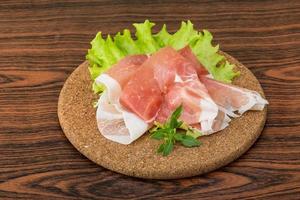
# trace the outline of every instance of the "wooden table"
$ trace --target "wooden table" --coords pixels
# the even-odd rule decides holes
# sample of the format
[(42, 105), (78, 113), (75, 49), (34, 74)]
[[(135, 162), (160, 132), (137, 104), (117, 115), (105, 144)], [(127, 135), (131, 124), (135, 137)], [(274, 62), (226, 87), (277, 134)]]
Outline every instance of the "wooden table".
[[(13, 0), (0, 2), (0, 179), (0, 199), (116, 199), (123, 198), (152, 199), (157, 197), (169, 199), (300, 199), (300, 1), (279, 0), (273, 1), (184, 1), (134, 1), (93, 1), (73, 0), (66, 3), (59, 1), (29, 1)], [(220, 43), (221, 49), (231, 54), (252, 70), (260, 81), (270, 102), (266, 126), (261, 137), (246, 154), (231, 164), (214, 172), (201, 176), (186, 179), (165, 181), (145, 180), (128, 177), (107, 170), (92, 163), (73, 148), (62, 132), (57, 117), (57, 104), (58, 96), (64, 82), (71, 72), (83, 61), (91, 40), (99, 29), (105, 34), (114, 33), (144, 19), (151, 19), (160, 25), (165, 21), (172, 32), (178, 28), (180, 20), (191, 19), (198, 29), (207, 28), (214, 34), (216, 43)]]

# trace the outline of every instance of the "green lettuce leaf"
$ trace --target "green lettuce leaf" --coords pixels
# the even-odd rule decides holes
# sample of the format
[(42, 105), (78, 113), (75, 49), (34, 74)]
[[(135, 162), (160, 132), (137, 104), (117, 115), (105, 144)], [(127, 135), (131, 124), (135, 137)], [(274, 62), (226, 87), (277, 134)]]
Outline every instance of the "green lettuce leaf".
[(169, 44), (169, 41), (172, 36), (172, 35), (168, 33), (166, 26), (166, 24), (164, 24), (161, 30), (157, 34), (153, 35), (153, 36), (155, 40), (161, 48)]
[(137, 37), (136, 43), (139, 47), (141, 49), (141, 53), (146, 54), (154, 53), (155, 52), (160, 48), (159, 44), (155, 41), (154, 37), (153, 37), (151, 29), (155, 24), (151, 22), (148, 20), (147, 20), (143, 23), (134, 23), (133, 25), (136, 29), (136, 34), (135, 32), (136, 39)]
[(123, 32), (123, 36), (119, 31), (114, 38), (114, 40), (118, 48), (122, 51), (127, 55), (141, 54), (141, 51), (139, 47), (133, 39), (132, 39), (130, 31), (127, 29), (126, 28)]
[(171, 46), (177, 50), (178, 50), (185, 47), (187, 45), (194, 42), (197, 38), (199, 38), (198, 32), (195, 29), (194, 31), (193, 25), (190, 20), (187, 23), (182, 21), (180, 29), (172, 35), (172, 37), (168, 40), (168, 44), (167, 45)]
[(221, 55), (218, 53), (219, 47), (219, 45), (213, 46), (212, 43), (213, 36), (212, 35), (209, 31), (205, 30), (204, 29), (202, 33), (201, 31), (198, 35), (199, 36), (195, 42), (191, 44), (190, 45), (194, 54), (195, 54), (201, 63), (213, 76), (216, 80), (219, 80), (225, 82), (230, 83), (233, 78), (238, 75), (240, 73), (233, 70), (235, 65), (231, 65), (229, 62), (225, 61), (225, 57)]
[[(182, 22), (178, 31), (173, 34), (168, 33), (165, 23), (159, 32), (155, 34), (152, 33), (152, 29), (155, 24), (147, 20), (143, 23), (137, 23), (133, 24), (136, 30), (135, 35), (137, 39), (133, 39), (129, 30), (125, 29), (122, 35), (119, 31), (113, 38), (109, 35), (104, 39), (100, 31), (91, 42), (91, 47), (88, 51), (86, 58), (89, 62), (90, 67), (89, 68), (92, 80), (93, 80), (101, 74), (106, 71), (114, 64), (127, 55), (142, 54), (151, 54), (155, 52), (159, 49), (166, 46), (170, 46), (178, 50), (188, 45), (189, 45), (194, 53), (202, 64), (213, 76), (217, 80), (230, 83), (234, 77), (238, 76), (239, 72), (234, 71), (234, 65), (230, 64), (225, 58), (225, 57), (218, 53), (219, 45), (213, 46), (212, 43), (213, 36), (209, 31), (205, 30), (199, 32), (195, 30), (191, 21)], [(95, 93), (99, 93), (105, 89), (105, 87), (94, 82), (92, 88)]]

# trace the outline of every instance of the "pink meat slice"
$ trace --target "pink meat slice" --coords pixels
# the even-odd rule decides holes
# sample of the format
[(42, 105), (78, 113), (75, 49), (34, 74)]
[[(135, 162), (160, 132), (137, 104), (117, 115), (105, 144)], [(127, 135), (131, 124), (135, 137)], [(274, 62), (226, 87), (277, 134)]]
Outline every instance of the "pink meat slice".
[(206, 113), (210, 106), (212, 106), (214, 111), (217, 109), (216, 106), (210, 98), (206, 89), (204, 85), (198, 80), (197, 72), (195, 67), (195, 63), (191, 62), (173, 49), (168, 46), (160, 51), (160, 55), (159, 59), (164, 61), (162, 65), (156, 64), (155, 71), (155, 77), (160, 85), (161, 90), (165, 94), (164, 99), (157, 117), (156, 120), (160, 122), (165, 122), (171, 114), (179, 105), (183, 104), (183, 112), (180, 118), (188, 124), (199, 123), (201, 113), (203, 113), (203, 108), (201, 105), (201, 101), (209, 99), (208, 106), (205, 110)]
[(201, 77), (201, 80), (205, 85), (208, 89), (211, 96), (216, 102), (223, 107), (226, 107), (233, 106), (237, 108), (247, 103), (247, 98), (245, 95), (241, 95), (240, 89), (236, 90), (232, 89), (238, 87), (228, 85), (206, 77)]
[(211, 129), (212, 123), (217, 114), (218, 110), (217, 106), (210, 97), (204, 85), (199, 80), (195, 66), (195, 64), (184, 57), (174, 49), (170, 47), (166, 47), (161, 49), (146, 60), (123, 88), (120, 100), (121, 105), (141, 118), (148, 123), (150, 123), (156, 120), (164, 122), (178, 106), (182, 104), (184, 109), (181, 119), (190, 124), (196, 123), (200, 123), (205, 126), (205, 130)]
[[(133, 76), (127, 84), (123, 89), (120, 101), (123, 106), (136, 114), (146, 121), (149, 122), (154, 120), (157, 115), (159, 110), (161, 109), (161, 105), (166, 98), (164, 98), (164, 94), (167, 94), (171, 87), (172, 89), (177, 75), (183, 81), (187, 80), (192, 79), (199, 81), (195, 70), (192, 63), (178, 53), (177, 51), (170, 47), (166, 47), (161, 49), (155, 53), (143, 63), (141, 67)], [(199, 110), (196, 112), (200, 112), (200, 108)], [(168, 95), (171, 96), (172, 94)]]
[(156, 58), (152, 56), (148, 58), (134, 74), (128, 82), (124, 87), (120, 98), (120, 102), (123, 106), (137, 115), (145, 121), (151, 123), (155, 118), (163, 100), (162, 93), (157, 82), (154, 77), (154, 68), (152, 64), (153, 60)]
[(205, 75), (209, 74), (205, 67), (200, 63), (198, 59), (194, 54), (192, 51), (192, 49), (188, 46), (185, 47), (180, 50), (179, 51), (180, 54), (192, 63), (197, 72), (198, 76)]
[[(229, 123), (231, 120), (223, 111), (219, 110), (218, 113), (213, 122), (212, 129), (211, 131), (207, 133), (203, 132), (202, 134), (206, 135), (214, 133), (219, 131), (225, 128), (229, 125)], [(201, 130), (201, 124), (199, 123), (198, 123), (191, 124), (192, 127), (197, 129), (200, 130)]]
[(199, 81), (193, 80), (194, 81), (180, 82), (174, 83), (165, 96), (164, 101), (162, 105), (156, 120), (160, 122), (164, 122), (168, 119), (171, 114), (178, 106), (182, 104), (183, 108), (183, 113), (179, 118), (189, 124), (194, 124), (199, 123), (200, 113), (201, 113), (200, 100), (203, 96), (208, 96), (205, 88)]
[[(176, 75), (181, 77), (181, 79), (188, 79), (192, 77), (197, 78), (195, 75), (195, 71), (190, 62), (187, 61), (187, 60), (171, 47), (165, 47), (160, 50), (156, 53), (152, 55), (151, 60), (151, 65), (153, 66), (154, 72), (154, 78), (157, 82), (161, 91), (165, 94), (172, 85), (173, 85), (176, 78)], [(189, 65), (189, 67), (185, 67), (185, 65)]]
[(262, 98), (260, 94), (255, 91), (250, 90), (229, 84), (223, 83), (207, 77), (205, 76), (201, 76), (200, 79), (204, 84), (213, 100), (222, 108), (225, 113), (231, 116), (236, 116), (233, 112), (237, 111), (241, 114), (248, 110), (262, 110), (268, 102), (263, 98)]
[(106, 73), (107, 74), (118, 82), (122, 88), (124, 87), (131, 78), (134, 73), (140, 68), (142, 64), (146, 61), (148, 57), (145, 55), (130, 55), (132, 56), (128, 56), (122, 59), (116, 64), (111, 67)]

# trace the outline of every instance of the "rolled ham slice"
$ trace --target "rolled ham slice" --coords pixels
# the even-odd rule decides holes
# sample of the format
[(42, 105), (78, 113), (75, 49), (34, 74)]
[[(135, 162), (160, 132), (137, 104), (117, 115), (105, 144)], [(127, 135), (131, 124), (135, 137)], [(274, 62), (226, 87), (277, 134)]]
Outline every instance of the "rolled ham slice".
[(212, 100), (207, 93), (206, 89), (200, 82), (195, 80), (196, 81), (176, 82), (173, 86), (165, 96), (164, 102), (156, 120), (160, 122), (165, 122), (171, 114), (179, 105), (183, 104), (183, 112), (180, 119), (189, 124), (193, 124), (204, 134), (209, 134), (213, 132), (213, 125), (216, 118), (218, 114), (218, 107)]
[(210, 75), (197, 59), (189, 47), (185, 47), (178, 52), (170, 47), (165, 47), (150, 56), (142, 55), (128, 56), (110, 68), (110, 70), (96, 78), (96, 82), (105, 85), (106, 89), (100, 97), (96, 114), (98, 127), (102, 135), (108, 139), (123, 144), (130, 144), (146, 132), (155, 120), (163, 123), (169, 118), (171, 114), (179, 105), (183, 105), (183, 112), (180, 119), (201, 131), (205, 135), (211, 134), (226, 128), (231, 120), (230, 117), (236, 117), (248, 110), (262, 110), (268, 102), (263, 98), (257, 92), (224, 83), (211, 79)]
[(211, 97), (223, 112), (232, 117), (237, 117), (245, 112), (249, 110), (263, 110), (268, 101), (263, 98), (260, 94), (255, 91), (250, 90), (229, 84), (223, 83), (212, 79), (205, 76), (200, 76), (200, 79), (207, 89)]
[(128, 56), (122, 59), (116, 64), (109, 69), (106, 73), (107, 74), (118, 82), (121, 86), (123, 88), (128, 82), (136, 72), (141, 66), (148, 58), (148, 56), (144, 55), (130, 55), (132, 56)]
[(121, 95), (122, 91), (122, 87), (128, 82), (131, 77), (135, 72), (148, 57), (140, 54), (139, 56), (130, 56), (125, 58), (118, 63), (114, 66), (107, 72), (102, 74), (95, 79), (98, 84), (104, 84), (106, 89), (100, 97), (98, 104), (96, 115), (98, 128), (101, 134), (108, 139), (122, 144), (129, 144), (138, 138), (148, 130), (149, 124), (147, 123), (135, 114), (127, 110), (119, 103), (119, 99)]
[(188, 46), (185, 47), (179, 50), (179, 53), (193, 64), (193, 66), (196, 70), (199, 77), (203, 75), (208, 75), (209, 73), (206, 69), (200, 62), (197, 57), (196, 57), (192, 51), (192, 49)]
[(214, 120), (218, 114), (218, 107), (210, 97), (204, 85), (200, 82), (194, 66), (195, 64), (191, 62), (171, 47), (166, 47), (161, 49), (146, 60), (123, 89), (120, 101), (122, 105), (140, 117), (149, 124), (155, 120), (164, 122), (178, 106), (182, 104), (184, 109), (182, 114), (181, 119), (189, 124), (201, 123), (201, 131), (206, 132), (212, 132), (212, 128)]
[(152, 123), (155, 118), (163, 100), (162, 94), (158, 84), (154, 77), (154, 68), (150, 63), (153, 58), (152, 57), (148, 58), (136, 72), (128, 82), (123, 89), (122, 94), (120, 97), (120, 102), (125, 108), (134, 113), (142, 119), (148, 123)]
[(229, 116), (228, 118), (228, 114), (227, 116), (223, 111), (219, 110), (218, 113), (218, 114), (214, 120), (212, 130), (209, 132), (205, 132), (202, 134), (207, 135), (208, 135), (222, 130), (226, 128), (228, 125), (229, 127), (229, 123), (231, 120)]

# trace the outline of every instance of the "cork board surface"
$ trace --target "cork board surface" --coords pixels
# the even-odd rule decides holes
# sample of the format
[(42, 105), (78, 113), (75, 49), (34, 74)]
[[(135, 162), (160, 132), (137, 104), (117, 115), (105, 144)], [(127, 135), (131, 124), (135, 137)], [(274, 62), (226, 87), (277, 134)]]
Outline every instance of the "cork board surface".
[[(95, 115), (96, 111), (92, 104), (97, 98), (91, 90), (91, 82), (88, 70), (88, 63), (84, 62), (71, 74), (65, 83), (59, 97), (58, 106), (58, 115), (61, 126), (66, 136), (76, 149), (92, 161), (110, 170), (130, 176), (151, 179), (167, 179), (180, 178), (198, 175), (217, 169), (233, 161), (247, 151), (259, 136), (264, 126), (266, 120), (267, 108), (262, 111), (249, 111), (239, 118), (233, 119), (227, 128), (217, 133), (208, 136), (204, 136), (200, 138), (202, 146), (194, 148), (186, 148), (179, 145), (176, 145), (172, 153), (166, 157), (156, 154), (156, 150), (160, 142), (149, 137), (149, 133), (146, 133), (130, 145), (123, 145), (108, 140), (101, 135), (97, 128), (96, 119)], [(252, 73), (244, 66), (232, 57), (227, 54), (223, 53), (231, 63), (236, 64), (236, 69), (240, 71), (241, 75), (234, 80), (233, 84), (256, 91), (263, 95), (263, 91), (258, 81)]]

